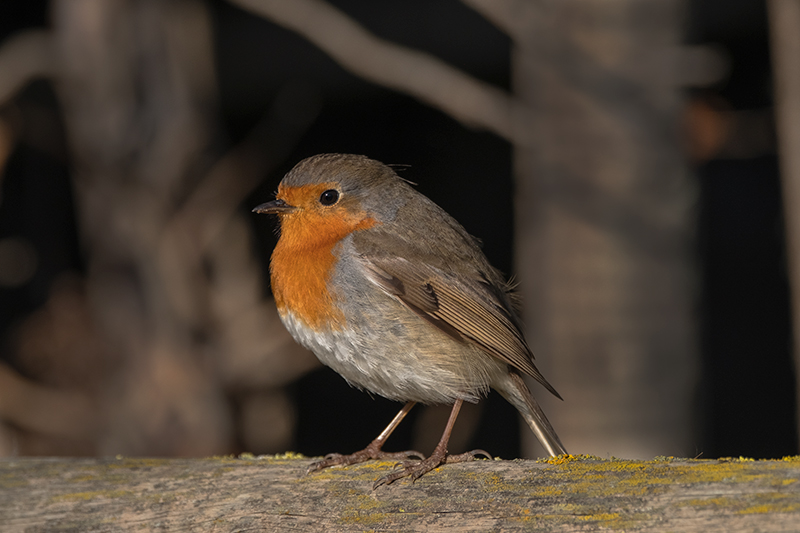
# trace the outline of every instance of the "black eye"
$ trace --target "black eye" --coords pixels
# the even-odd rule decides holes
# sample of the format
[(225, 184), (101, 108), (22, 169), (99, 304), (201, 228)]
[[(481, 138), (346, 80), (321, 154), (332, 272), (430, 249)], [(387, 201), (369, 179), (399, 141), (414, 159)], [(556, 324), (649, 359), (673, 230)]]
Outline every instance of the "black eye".
[(330, 189), (323, 192), (320, 197), (319, 200), (320, 203), (325, 206), (330, 206), (335, 204), (339, 199), (340, 195), (338, 191), (334, 189)]

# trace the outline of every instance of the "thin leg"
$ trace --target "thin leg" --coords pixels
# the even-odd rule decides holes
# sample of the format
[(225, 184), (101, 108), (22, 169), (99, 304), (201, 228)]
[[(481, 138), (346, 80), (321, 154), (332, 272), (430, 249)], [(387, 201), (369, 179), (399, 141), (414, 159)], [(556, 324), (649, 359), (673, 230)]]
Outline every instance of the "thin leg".
[(404, 405), (387, 427), (363, 450), (347, 455), (333, 453), (326, 456), (323, 460), (312, 463), (307, 470), (307, 474), (318, 471), (331, 466), (339, 465), (344, 466), (358, 463), (373, 459), (387, 459), (406, 460), (412, 457), (423, 459), (424, 457), (421, 453), (413, 450), (398, 452), (383, 452), (382, 447), (392, 433), (414, 406), (416, 402), (411, 401)]
[(378, 448), (380, 448), (414, 406), (415, 406), (416, 402), (411, 401), (406, 403), (387, 426), (372, 443), (378, 443)]
[(376, 488), (384, 484), (388, 485), (404, 477), (410, 477), (412, 481), (416, 481), (419, 477), (443, 464), (463, 462), (474, 460), (480, 454), (492, 460), (491, 455), (482, 450), (475, 450), (457, 455), (448, 455), (447, 448), (452, 430), (464, 400), (458, 399), (454, 404), (446, 426), (441, 438), (433, 452), (428, 458), (414, 464), (406, 465), (402, 469), (378, 479), (372, 488)]

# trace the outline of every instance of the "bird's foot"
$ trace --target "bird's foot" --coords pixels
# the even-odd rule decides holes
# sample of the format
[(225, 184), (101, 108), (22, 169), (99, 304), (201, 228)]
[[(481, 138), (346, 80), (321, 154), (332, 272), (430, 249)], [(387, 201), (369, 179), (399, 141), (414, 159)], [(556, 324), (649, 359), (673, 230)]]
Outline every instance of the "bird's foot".
[(445, 450), (441, 450), (437, 447), (430, 457), (417, 462), (405, 462), (400, 464), (402, 468), (384, 476), (377, 480), (373, 486), (373, 490), (382, 485), (388, 485), (402, 478), (409, 477), (413, 483), (423, 475), (431, 471), (444, 464), (466, 462), (475, 460), (479, 455), (491, 460), (492, 456), (487, 452), (483, 450), (474, 450), (456, 455), (449, 455)]
[(348, 455), (334, 453), (326, 455), (322, 460), (313, 463), (307, 468), (306, 475), (333, 466), (343, 466), (355, 464), (371, 460), (396, 460), (406, 462), (411, 458), (415, 457), (421, 460), (424, 459), (424, 455), (419, 452), (412, 450), (397, 452), (385, 452), (381, 450), (381, 446), (374, 441), (364, 449)]

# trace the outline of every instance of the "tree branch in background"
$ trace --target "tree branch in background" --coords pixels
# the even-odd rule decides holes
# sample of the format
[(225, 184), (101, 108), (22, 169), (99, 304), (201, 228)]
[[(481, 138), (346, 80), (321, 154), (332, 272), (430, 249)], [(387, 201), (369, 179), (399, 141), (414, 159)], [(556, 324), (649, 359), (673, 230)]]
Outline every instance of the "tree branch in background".
[(530, 27), (530, 21), (537, 19), (531, 12), (537, 9), (529, 2), (514, 0), (462, 0), (462, 3), (468, 6), (481, 15), (502, 31), (512, 38), (516, 38)]
[(0, 363), (0, 420), (10, 423), (24, 430), (40, 433), (45, 435), (78, 440), (92, 440), (98, 428), (98, 412), (87, 393), (77, 390), (64, 390), (39, 384), (23, 377), (4, 363)]
[(0, 48), (0, 105), (4, 104), (17, 92), (32, 80), (38, 77), (51, 76), (53, 68), (50, 31), (44, 30), (27, 30), (7, 39)]
[(491, 85), (476, 79), (428, 54), (392, 43), (375, 36), (341, 11), (320, 0), (229, 0), (234, 4), (268, 19), (303, 36), (351, 72), (369, 81), (413, 96), (428, 104), (436, 107), (467, 125), (486, 129), (508, 140), (513, 140), (515, 133), (513, 117), (515, 102), (511, 95)]
[[(48, 76), (52, 74), (53, 67), (51, 55), (51, 39), (49, 31), (43, 30), (27, 30), (19, 33), (5, 40), (0, 47), (0, 107), (9, 102), (13, 96), (35, 78)], [(15, 145), (15, 136), (12, 128), (0, 116), (0, 184), (2, 184), (3, 175), (2, 170)]]
[(199, 252), (206, 250), (222, 231), (228, 220), (235, 215), (241, 204), (252, 191), (274, 167), (284, 160), (315, 120), (320, 110), (320, 96), (311, 87), (290, 83), (281, 89), (264, 117), (249, 133), (246, 138), (217, 161), (199, 184), (193, 189), (181, 208), (173, 217), (171, 223), (195, 228), (194, 232), (200, 237)]
[[(168, 281), (164, 284), (174, 307), (189, 317), (193, 311), (193, 295), (207, 293), (214, 319), (221, 356), (218, 368), (225, 386), (234, 389), (254, 389), (282, 386), (320, 364), (315, 357), (292, 340), (279, 320), (273, 303), (264, 299), (261, 272), (245, 220), (238, 208), (245, 198), (273, 168), (282, 162), (316, 118), (320, 107), (319, 95), (307, 87), (288, 83), (279, 93), (265, 117), (255, 126), (245, 139), (216, 162), (165, 226), (161, 236), (158, 257)], [(206, 266), (214, 272), (211, 282), (201, 274)]]

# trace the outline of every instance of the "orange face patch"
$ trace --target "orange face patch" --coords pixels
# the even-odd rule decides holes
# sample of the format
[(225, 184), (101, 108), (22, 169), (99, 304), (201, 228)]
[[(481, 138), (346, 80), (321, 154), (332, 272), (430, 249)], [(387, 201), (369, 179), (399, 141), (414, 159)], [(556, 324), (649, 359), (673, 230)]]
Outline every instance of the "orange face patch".
[(279, 312), (291, 311), (296, 317), (315, 330), (327, 327), (338, 329), (344, 325), (344, 318), (337, 308), (328, 288), (328, 284), (336, 259), (333, 253), (334, 246), (352, 232), (369, 228), (377, 224), (376, 220), (363, 211), (347, 205), (343, 202), (330, 206), (319, 204), (319, 197), (326, 190), (336, 188), (331, 182), (297, 187), (280, 186), (277, 198), (296, 208), (293, 212), (280, 215), (281, 233), (279, 241), (272, 255), (270, 268), (272, 289)]

